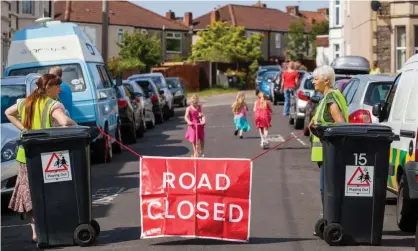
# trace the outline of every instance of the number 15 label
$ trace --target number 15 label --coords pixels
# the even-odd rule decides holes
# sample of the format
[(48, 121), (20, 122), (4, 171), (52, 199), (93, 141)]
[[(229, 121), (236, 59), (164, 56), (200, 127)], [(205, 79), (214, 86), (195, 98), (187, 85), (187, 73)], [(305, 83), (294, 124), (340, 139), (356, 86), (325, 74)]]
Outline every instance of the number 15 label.
[(355, 165), (365, 166), (367, 163), (366, 153), (354, 153), (355, 163)]

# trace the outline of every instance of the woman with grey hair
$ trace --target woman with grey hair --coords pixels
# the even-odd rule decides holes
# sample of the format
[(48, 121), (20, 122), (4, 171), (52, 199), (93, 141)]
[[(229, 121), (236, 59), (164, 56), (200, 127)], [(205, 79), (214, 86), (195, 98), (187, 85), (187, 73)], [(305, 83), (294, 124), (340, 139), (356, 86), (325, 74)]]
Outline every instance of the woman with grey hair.
[[(317, 107), (313, 118), (309, 127), (318, 124), (326, 125), (338, 123), (348, 123), (348, 107), (345, 98), (339, 90), (334, 88), (335, 77), (335, 73), (332, 67), (326, 65), (316, 68), (313, 74), (315, 90), (323, 94), (323, 98)], [(317, 163), (320, 170), (320, 188), (322, 204), (324, 200), (324, 174), (323, 159), (322, 144), (317, 136), (313, 136), (312, 145), (311, 160)], [(313, 235), (317, 235), (316, 230)], [(315, 135), (314, 131), (311, 133)]]

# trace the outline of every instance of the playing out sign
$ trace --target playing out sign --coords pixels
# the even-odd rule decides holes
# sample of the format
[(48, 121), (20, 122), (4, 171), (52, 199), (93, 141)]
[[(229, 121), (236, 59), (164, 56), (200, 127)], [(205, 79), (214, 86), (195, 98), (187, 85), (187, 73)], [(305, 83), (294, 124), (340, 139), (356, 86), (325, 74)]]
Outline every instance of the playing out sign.
[(244, 159), (201, 159), (154, 157), (142, 157), (140, 167), (140, 187), (142, 232), (140, 237), (145, 238), (168, 236), (197, 237), (241, 241), (248, 241), (249, 237), (251, 178), (252, 164), (250, 160)]

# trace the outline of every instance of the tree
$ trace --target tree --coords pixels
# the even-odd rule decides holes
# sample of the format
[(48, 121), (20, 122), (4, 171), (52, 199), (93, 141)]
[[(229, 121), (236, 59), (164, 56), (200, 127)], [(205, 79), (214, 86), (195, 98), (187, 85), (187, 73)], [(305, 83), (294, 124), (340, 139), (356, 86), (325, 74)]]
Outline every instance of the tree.
[(138, 68), (143, 68), (146, 66), (137, 58), (122, 59), (119, 57), (113, 57), (108, 60), (108, 68), (113, 76), (115, 77), (122, 74), (124, 71), (133, 69)]
[(161, 43), (159, 38), (155, 35), (151, 37), (144, 33), (138, 30), (131, 34), (125, 32), (122, 41), (117, 43), (120, 48), (119, 56), (121, 57), (120, 64), (127, 66), (132, 66), (141, 68), (145, 68), (146, 72), (150, 71), (151, 67), (157, 64), (161, 61)]
[(201, 60), (205, 61), (229, 63), (234, 62), (252, 62), (261, 58), (262, 55), (260, 47), (262, 42), (263, 35), (259, 34), (253, 34), (251, 37), (247, 38), (243, 27), (231, 25), (225, 22), (215, 22), (214, 24), (208, 25), (206, 30), (198, 32), (200, 38), (192, 48), (192, 54), (189, 58), (190, 61), (197, 61)]
[(329, 23), (327, 22), (320, 22), (322, 23), (317, 23), (313, 24), (310, 32), (309, 39), (309, 44), (313, 45), (312, 46), (313, 52), (313, 58), (317, 57), (316, 56), (316, 50), (317, 46), (316, 41), (316, 37), (319, 35), (325, 35), (329, 33)]
[(298, 20), (293, 22), (289, 25), (287, 39), (287, 54), (290, 58), (292, 60), (297, 61), (295, 60), (300, 60), (304, 55), (307, 50), (307, 39), (305, 33), (305, 23), (303, 17)]

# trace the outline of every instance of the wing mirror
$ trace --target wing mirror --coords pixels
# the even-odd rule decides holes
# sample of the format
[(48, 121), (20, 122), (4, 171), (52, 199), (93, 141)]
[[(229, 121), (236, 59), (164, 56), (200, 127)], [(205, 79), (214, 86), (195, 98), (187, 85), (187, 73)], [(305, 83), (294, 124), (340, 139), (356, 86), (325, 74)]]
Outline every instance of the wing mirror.
[(372, 114), (377, 117), (379, 117), (381, 113), (382, 109), (382, 104), (380, 103), (378, 103), (374, 105), (372, 109)]
[(321, 99), (319, 96), (314, 96), (309, 99), (314, 103), (319, 103)]

